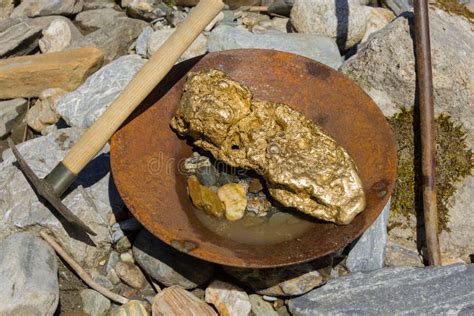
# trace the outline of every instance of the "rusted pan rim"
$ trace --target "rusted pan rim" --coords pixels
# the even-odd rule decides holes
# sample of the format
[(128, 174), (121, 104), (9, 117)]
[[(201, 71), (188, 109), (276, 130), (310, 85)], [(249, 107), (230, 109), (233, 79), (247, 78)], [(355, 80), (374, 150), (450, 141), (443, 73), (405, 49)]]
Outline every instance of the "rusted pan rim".
[[(131, 120), (115, 134), (112, 140), (111, 155), (113, 177), (121, 195), (133, 215), (152, 233), (165, 242), (196, 257), (213, 262), (230, 266), (263, 268), (282, 266), (299, 263), (322, 257), (345, 246), (363, 233), (377, 218), (392, 192), (396, 174), (396, 151), (395, 142), (389, 126), (382, 113), (375, 104), (358, 86), (333, 69), (307, 58), (277, 51), (248, 49), (217, 52), (177, 65), (144, 103)], [(367, 195), (367, 208), (348, 225), (340, 226), (330, 223), (321, 223), (297, 239), (270, 245), (247, 245), (223, 238), (206, 229), (196, 217), (191, 208), (191, 203), (186, 191), (186, 178), (178, 171), (178, 163), (192, 154), (192, 147), (170, 129), (169, 123), (178, 105), (187, 70), (196, 71), (215, 67), (224, 71), (232, 78), (248, 86), (258, 99), (288, 104), (319, 124), (346, 149), (355, 161)]]

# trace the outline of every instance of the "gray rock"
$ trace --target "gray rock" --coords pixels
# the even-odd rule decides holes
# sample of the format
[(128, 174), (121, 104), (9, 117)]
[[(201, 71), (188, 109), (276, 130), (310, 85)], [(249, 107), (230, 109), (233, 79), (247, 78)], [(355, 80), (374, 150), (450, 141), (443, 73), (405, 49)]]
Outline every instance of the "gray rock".
[(146, 62), (137, 55), (131, 55), (122, 57), (105, 66), (88, 78), (78, 89), (63, 96), (57, 103), (56, 110), (61, 116), (70, 126), (86, 128), (92, 125), (98, 117), (102, 114), (128, 83), (143, 65)]
[(119, 239), (117, 243), (115, 243), (115, 249), (118, 253), (122, 253), (126, 252), (132, 248), (131, 242), (127, 236), (125, 236), (120, 239)]
[(187, 289), (191, 289), (208, 281), (213, 274), (214, 268), (213, 264), (195, 258), (180, 252), (167, 245), (155, 237), (146, 230), (142, 230), (137, 236), (133, 246), (133, 254), (138, 265), (151, 277), (167, 286), (177, 285)]
[(255, 294), (251, 294), (250, 296), (249, 294), (249, 300), (251, 304), (251, 310), (255, 315), (262, 316), (277, 316), (278, 314), (274, 309), (271, 304), (262, 299), (263, 298), (259, 295)]
[(84, 11), (88, 10), (92, 10), (106, 8), (113, 8), (118, 6), (115, 2), (115, 0), (84, 0), (83, 9)]
[(180, 10), (175, 10), (168, 12), (166, 16), (166, 20), (167, 20), (169, 24), (175, 27), (182, 23), (185, 19), (187, 15), (186, 13)]
[(52, 248), (45, 242), (41, 239), (29, 233), (23, 232), (11, 235), (0, 242), (0, 282), (2, 290), (0, 292), (0, 315), (53, 315), (58, 305), (59, 297), (59, 289), (57, 273), (58, 268), (55, 254)]
[(160, 0), (121, 0), (122, 7), (127, 9), (127, 14), (135, 18), (144, 19), (142, 20), (151, 21), (160, 18), (164, 17), (171, 12), (171, 8)]
[(138, 267), (131, 263), (127, 262), (119, 261), (116, 265), (115, 270), (119, 278), (128, 285), (136, 289), (142, 289), (148, 284), (146, 278)]
[(272, 2), (272, 3), (268, 8), (268, 13), (281, 15), (285, 16), (289, 16), (292, 8), (294, 4), (295, 0), (276, 0)]
[(332, 262), (332, 258), (326, 257), (307, 263), (299, 264), (281, 268), (253, 269), (229, 267), (224, 267), (224, 271), (247, 286), (251, 287), (257, 293), (262, 295), (283, 296), (289, 296), (300, 295), (305, 293), (324, 283), (329, 278)]
[[(72, 44), (68, 48), (91, 47), (95, 47), (99, 48), (103, 51), (105, 58), (105, 62), (110, 62), (121, 56), (126, 55), (136, 39), (145, 27), (150, 25), (146, 22), (141, 20), (129, 18), (125, 16), (120, 16), (113, 19), (112, 22), (107, 24), (93, 32), (86, 35), (82, 40)], [(105, 11), (110, 9), (101, 9)]]
[(396, 15), (400, 15), (402, 13), (406, 11), (412, 11), (413, 9), (413, 0), (382, 0), (382, 3), (387, 7), (393, 11)]
[[(163, 44), (175, 31), (177, 29), (164, 29), (162, 30), (158, 30), (151, 34), (148, 40), (147, 45), (147, 54), (150, 58)], [(205, 54), (207, 51), (207, 45), (208, 41), (206, 35), (200, 34), (178, 60), (178, 62), (182, 61), (198, 56)]]
[[(67, 224), (61, 217), (57, 217), (41, 202), (19, 169), (13, 164), (15, 160), (10, 150), (4, 151), (3, 156), (4, 161), (0, 165), (0, 219), (0, 238), (19, 230), (25, 230), (38, 231), (44, 228), (48, 228), (58, 241), (73, 258), (86, 269), (97, 266), (100, 261), (107, 256), (111, 248), (108, 224), (109, 219), (113, 216), (112, 208), (116, 213), (125, 208), (109, 176), (110, 169), (108, 146), (82, 171), (69, 192), (63, 199), (64, 204), (77, 216), (96, 232), (98, 236), (88, 236)], [(66, 154), (82, 133), (80, 129), (71, 128), (56, 130), (47, 135), (30, 140), (17, 146), (27, 162), (38, 177), (43, 178)]]
[(385, 250), (387, 239), (387, 227), (390, 210), (390, 200), (386, 205), (377, 219), (363, 234), (355, 243), (349, 253), (346, 260), (346, 266), (349, 272), (368, 272), (373, 270), (380, 269), (384, 266)]
[(38, 25), (31, 23), (30, 19), (24, 18), (8, 18), (6, 19), (0, 19), (0, 57), (16, 56), (19, 55), (27, 54), (33, 50), (38, 46), (38, 40), (41, 36), (42, 28)]
[(57, 19), (52, 21), (49, 26), (42, 31), (43, 37), (39, 41), (39, 46), (42, 53), (54, 52), (58, 52), (63, 50), (74, 41), (80, 41), (83, 37), (82, 35), (71, 22), (67, 22), (63, 19)]
[(385, 268), (367, 274), (361, 273), (356, 273), (343, 277), (331, 280), (325, 285), (303, 296), (289, 300), (289, 311), (294, 315), (324, 315), (328, 314), (347, 315), (359, 314), (364, 315), (413, 315), (470, 314), (474, 309), (474, 264), (469, 265), (454, 265), (442, 267), (417, 268), (409, 267)]
[(135, 43), (135, 52), (142, 57), (145, 58), (147, 57), (147, 44), (149, 39), (151, 35), (154, 31), (152, 27), (146, 27), (138, 37)]
[(21, 119), (26, 111), (27, 100), (20, 98), (4, 101), (0, 101), (0, 137), (3, 137), (9, 133), (12, 129)]
[(112, 230), (117, 230), (119, 229), (126, 232), (133, 232), (141, 230), (143, 227), (141, 223), (137, 220), (132, 217), (114, 224), (112, 227)]
[[(401, 111), (402, 108), (412, 108), (415, 102), (416, 80), (412, 33), (413, 27), (413, 14), (407, 13), (396, 19), (381, 30), (373, 34), (357, 53), (343, 64), (340, 70), (369, 94), (386, 116), (391, 116)], [(434, 103), (435, 115), (443, 113), (450, 115), (455, 124), (462, 126), (466, 132), (466, 142), (470, 150), (474, 149), (474, 108), (472, 104), (472, 83), (474, 79), (474, 61), (473, 54), (474, 40), (470, 24), (460, 17), (450, 15), (440, 10), (430, 10), (430, 29), (433, 73)], [(474, 188), (474, 177), (468, 176), (458, 185), (458, 189), (449, 202), (449, 230), (440, 234), (441, 251), (451, 256), (462, 257), (474, 253), (474, 231), (472, 227), (474, 219), (469, 213), (474, 205), (474, 196), (471, 192)], [(414, 224), (408, 223), (410, 227), (406, 237), (416, 241), (416, 220)]]
[(418, 253), (416, 249), (411, 248), (389, 241), (386, 246), (385, 265), (391, 267), (403, 266), (424, 267), (421, 256)]
[(89, 33), (95, 31), (100, 28), (106, 27), (108, 25), (113, 24), (114, 20), (119, 17), (126, 17), (125, 13), (121, 11), (115, 10), (112, 8), (104, 8), (98, 9), (85, 11), (78, 14), (75, 18), (76, 23), (85, 33)]
[(112, 269), (114, 269), (119, 260), (120, 256), (118, 252), (112, 251), (109, 256), (106, 266), (106, 272), (108, 272)]
[(341, 50), (349, 48), (360, 42), (364, 35), (366, 27), (367, 16), (372, 7), (365, 6), (361, 6), (359, 0), (296, 0), (291, 11), (291, 20), (292, 24), (298, 32), (305, 33), (316, 34), (333, 38), (337, 43)]
[(20, 4), (13, 11), (11, 15), (13, 17), (25, 16), (32, 17), (40, 16), (57, 15), (72, 15), (77, 13), (81, 11), (83, 7), (83, 0), (63, 0), (59, 1), (43, 0), (22, 0)]
[(248, 48), (271, 49), (283, 51), (300, 55), (310, 58), (336, 69), (341, 65), (342, 60), (335, 41), (327, 37), (309, 34), (288, 34), (275, 32), (262, 34), (255, 34), (225, 25), (220, 25), (211, 32), (208, 42), (208, 50), (211, 52), (231, 49)]
[(98, 292), (91, 289), (83, 289), (80, 293), (83, 305), (83, 311), (91, 316), (105, 316), (110, 308), (111, 304), (110, 300), (108, 299)]
[(110, 290), (114, 288), (114, 286), (110, 280), (105, 276), (101, 275), (97, 272), (94, 271), (90, 273), (94, 281), (105, 288)]
[(208, 166), (203, 166), (196, 169), (196, 176), (201, 184), (205, 186), (214, 186), (216, 185), (218, 180), (219, 174), (216, 168), (212, 165)]

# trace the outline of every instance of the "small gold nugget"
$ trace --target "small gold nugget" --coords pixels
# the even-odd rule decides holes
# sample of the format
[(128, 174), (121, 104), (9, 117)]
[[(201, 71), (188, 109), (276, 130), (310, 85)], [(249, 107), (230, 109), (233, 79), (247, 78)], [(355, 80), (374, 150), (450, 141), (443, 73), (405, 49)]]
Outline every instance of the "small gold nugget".
[(229, 78), (221, 71), (212, 69), (207, 71), (189, 74), (179, 106), (171, 125), (179, 134), (191, 136), (195, 140), (194, 144), (212, 153), (214, 157), (232, 166), (256, 170), (265, 178), (270, 194), (278, 201), (288, 207), (293, 207), (316, 218), (341, 224), (349, 224), (356, 215), (364, 210), (366, 203), (362, 184), (353, 161), (346, 151), (340, 146), (317, 125), (285, 104), (253, 100), (253, 96), (248, 88)]

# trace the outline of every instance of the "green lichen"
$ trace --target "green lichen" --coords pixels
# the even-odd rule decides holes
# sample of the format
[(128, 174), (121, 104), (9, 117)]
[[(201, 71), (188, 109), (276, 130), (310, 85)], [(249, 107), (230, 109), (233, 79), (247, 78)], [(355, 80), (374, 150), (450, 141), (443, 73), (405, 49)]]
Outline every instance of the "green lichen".
[(434, 5), (434, 6), (447, 12), (451, 14), (462, 16), (466, 17), (472, 24), (474, 21), (474, 13), (469, 10), (466, 6), (462, 4), (457, 0), (438, 0), (432, 4)]
[[(418, 121), (415, 116), (415, 125), (413, 110), (404, 109), (400, 113), (388, 119), (394, 133), (398, 147), (397, 156), (398, 156), (397, 179), (391, 206), (392, 214), (399, 214), (407, 216), (411, 214), (421, 214), (422, 206), (421, 195), (422, 191), (419, 138)], [(460, 181), (466, 176), (472, 174), (473, 166), (473, 154), (465, 142), (466, 135), (460, 126), (455, 125), (448, 115), (441, 115), (435, 120), (436, 130), (436, 172), (437, 204), (440, 230), (448, 230), (449, 215), (447, 202), (455, 191), (455, 184)]]

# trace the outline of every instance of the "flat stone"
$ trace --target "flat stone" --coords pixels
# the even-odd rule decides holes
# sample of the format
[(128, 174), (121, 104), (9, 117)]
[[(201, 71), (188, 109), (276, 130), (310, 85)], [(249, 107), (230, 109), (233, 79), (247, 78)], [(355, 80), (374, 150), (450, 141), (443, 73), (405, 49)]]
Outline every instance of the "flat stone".
[(141, 20), (129, 18), (125, 16), (118, 16), (102, 27), (86, 35), (81, 41), (77, 41), (68, 47), (70, 48), (87, 47), (95, 47), (99, 48), (103, 51), (105, 58), (105, 62), (108, 63), (116, 59), (129, 53), (130, 48), (136, 39), (145, 27), (150, 25), (146, 22)]
[(15, 56), (29, 53), (38, 46), (38, 40), (41, 36), (42, 28), (38, 25), (32, 25), (29, 19), (11, 18), (7, 18), (5, 19), (0, 19), (0, 57)]
[(390, 200), (386, 205), (377, 219), (363, 234), (353, 245), (346, 259), (346, 266), (349, 272), (368, 272), (374, 270), (383, 268), (384, 264), (386, 243), (387, 243), (387, 227), (390, 210)]
[(67, 123), (71, 126), (86, 128), (92, 125), (95, 121), (107, 108), (144, 64), (145, 60), (136, 55), (132, 55), (122, 57), (105, 66), (90, 77), (76, 90), (63, 96), (59, 101), (55, 109)]
[(133, 288), (140, 289), (144, 288), (147, 284), (146, 278), (138, 267), (128, 262), (119, 261), (115, 266), (115, 270), (120, 279)]
[(350, 48), (360, 42), (364, 35), (366, 28), (367, 17), (372, 7), (365, 6), (361, 6), (359, 0), (336, 0), (295, 0), (290, 16), (292, 24), (298, 32), (305, 33), (316, 34), (329, 37), (335, 40), (341, 50)]
[[(156, 31), (150, 35), (147, 45), (147, 54), (150, 58), (163, 44), (175, 31), (175, 29), (164, 29)], [(178, 62), (182, 61), (198, 56), (205, 54), (207, 51), (207, 37), (201, 33), (194, 41), (191, 45), (183, 54), (179, 59)]]
[(167, 286), (178, 285), (185, 289), (191, 289), (203, 284), (209, 280), (213, 274), (214, 269), (214, 265), (208, 262), (200, 260), (185, 254), (167, 245), (151, 234), (147, 230), (142, 230), (136, 237), (133, 247), (133, 255), (138, 265), (149, 275), (154, 279)]
[(153, 300), (152, 311), (153, 315), (179, 316), (184, 315), (200, 315), (217, 316), (217, 314), (212, 307), (211, 307), (203, 301), (199, 299), (194, 295), (178, 286), (172, 286), (165, 289), (156, 295)]
[(328, 37), (311, 34), (302, 34), (294, 33), (290, 34), (274, 32), (261, 34), (256, 34), (243, 30), (224, 25), (220, 25), (211, 32), (208, 42), (208, 49), (210, 52), (233, 49), (248, 48), (271, 49), (292, 53), (307, 57), (327, 65), (335, 69), (341, 65), (342, 61), (338, 48), (334, 40)]
[(105, 316), (110, 308), (111, 304), (110, 300), (108, 299), (98, 292), (91, 289), (84, 289), (79, 293), (81, 297), (83, 305), (83, 311), (91, 316)]
[(278, 314), (274, 309), (272, 305), (264, 300), (263, 299), (260, 295), (255, 294), (251, 294), (250, 296), (249, 294), (249, 300), (251, 304), (251, 308), (252, 312), (256, 315), (263, 316), (277, 316)]
[[(28, 230), (35, 232), (45, 228), (49, 229), (63, 247), (83, 268), (87, 269), (98, 266), (99, 262), (107, 257), (111, 247), (108, 223), (114, 212), (124, 211), (124, 205), (110, 177), (110, 161), (108, 151), (108, 145), (88, 165), (80, 174), (72, 186), (71, 191), (63, 199), (63, 203), (88, 226), (95, 232), (98, 236), (88, 236), (73, 227), (59, 217), (57, 217), (42, 203), (20, 170), (13, 164), (15, 160), (10, 150), (6, 150), (2, 155), (4, 160), (0, 165), (0, 234), (0, 238), (17, 231)], [(82, 133), (81, 129), (69, 128), (54, 131), (47, 135), (33, 139), (18, 145), (18, 149), (28, 164), (39, 178), (43, 178), (66, 154)]]
[(325, 285), (303, 296), (290, 300), (288, 305), (292, 315), (305, 315), (326, 314), (349, 315), (359, 314), (368, 315), (395, 314), (399, 315), (406, 314), (412, 315), (429, 314), (433, 315), (450, 314), (470, 314), (474, 308), (474, 264), (468, 265), (454, 265), (443, 267), (429, 267), (425, 268), (403, 267), (380, 269), (367, 274), (361, 273), (354, 273), (347, 276), (331, 280)]
[(24, 99), (19, 98), (5, 101), (0, 101), (0, 137), (3, 137), (8, 134), (19, 121), (23, 116), (26, 111), (27, 101)]
[(0, 241), (0, 282), (2, 289), (0, 293), (0, 314), (8, 316), (21, 315), (53, 315), (57, 308), (59, 299), (58, 270), (57, 260), (53, 249), (43, 240), (29, 233), (22, 232), (11, 235), (5, 239)]
[(126, 14), (124, 12), (116, 10), (112, 8), (103, 8), (99, 9), (91, 10), (81, 12), (75, 16), (75, 21), (79, 28), (86, 33), (90, 33), (113, 23), (116, 18), (121, 17), (126, 17)]
[(241, 282), (245, 285), (250, 287), (257, 293), (262, 295), (281, 296), (291, 296), (303, 294), (322, 284), (329, 279), (332, 262), (332, 258), (326, 257), (311, 262), (279, 268), (257, 269), (253, 269), (229, 267), (224, 267), (224, 271)]
[(41, 0), (22, 0), (20, 4), (14, 9), (11, 15), (13, 17), (26, 16), (31, 17), (53, 15), (70, 15), (75, 14), (81, 11), (83, 7), (83, 0), (63, 0), (59, 1)]
[(58, 122), (60, 117), (55, 111), (57, 102), (66, 92), (65, 90), (58, 88), (51, 88), (47, 89), (40, 93), (39, 98), (36, 102), (28, 111), (26, 117), (27, 124), (34, 130), (40, 133), (48, 127)]
[(21, 97), (37, 97), (44, 90), (50, 88), (60, 88), (69, 91), (73, 90), (79, 86), (86, 78), (97, 70), (102, 65), (103, 59), (103, 54), (99, 49), (93, 48), (69, 50), (62, 52), (38, 55), (18, 57), (0, 60), (0, 99), (16, 98)]
[(206, 302), (213, 304), (216, 308), (220, 315), (247, 316), (251, 310), (251, 305), (247, 293), (238, 287), (228, 283), (217, 280), (211, 283), (206, 289), (205, 294), (205, 298)]

